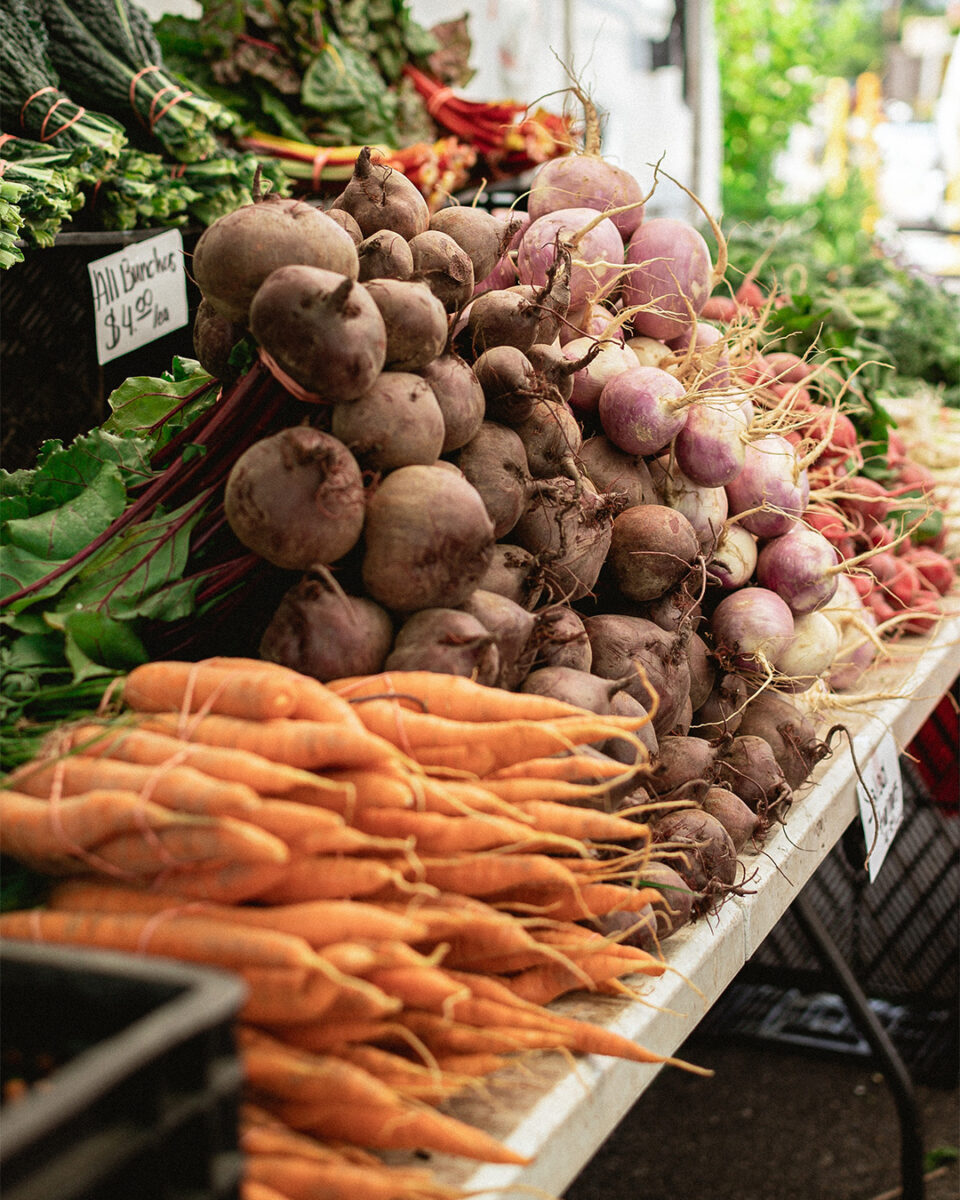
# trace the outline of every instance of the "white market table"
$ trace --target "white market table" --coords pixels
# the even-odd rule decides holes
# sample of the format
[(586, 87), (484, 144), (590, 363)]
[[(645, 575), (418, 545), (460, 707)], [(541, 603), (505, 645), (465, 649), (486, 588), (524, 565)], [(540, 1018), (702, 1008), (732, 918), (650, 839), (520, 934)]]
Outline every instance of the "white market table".
[[(855, 769), (848, 745), (840, 740), (791, 807), (785, 825), (770, 833), (760, 855), (741, 855), (750, 893), (727, 898), (717, 913), (680, 930), (664, 945), (669, 971), (659, 979), (642, 984), (643, 1002), (581, 993), (556, 1002), (557, 1009), (604, 1025), (662, 1055), (674, 1055), (795, 899), (858, 812)], [(438, 1180), (492, 1198), (516, 1193), (513, 1188), (538, 1189), (559, 1197), (661, 1069), (592, 1055), (569, 1061), (559, 1055), (544, 1053), (530, 1056), (492, 1076), (484, 1093), (451, 1101), (449, 1110), (491, 1133), (533, 1161), (526, 1167), (479, 1165), (440, 1155), (431, 1158)], [(845, 723), (853, 734), (856, 757), (862, 768), (889, 732), (900, 750), (904, 749), (960, 673), (960, 596), (952, 594), (947, 617), (929, 638), (910, 637), (890, 647), (890, 660), (868, 673), (861, 686), (864, 693), (891, 697), (840, 710), (828, 720)]]

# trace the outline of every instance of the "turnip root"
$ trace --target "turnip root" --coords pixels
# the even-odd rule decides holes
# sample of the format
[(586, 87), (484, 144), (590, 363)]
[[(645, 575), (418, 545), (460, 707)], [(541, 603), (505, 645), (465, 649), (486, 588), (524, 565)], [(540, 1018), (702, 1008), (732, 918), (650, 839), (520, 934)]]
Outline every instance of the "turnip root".
[(734, 793), (725, 788), (712, 786), (701, 801), (702, 810), (718, 820), (729, 835), (738, 854), (742, 851), (750, 839), (757, 835), (760, 825), (760, 818)]
[(590, 672), (564, 666), (548, 666), (531, 670), (519, 689), (526, 693), (551, 697), (602, 715), (609, 714), (612, 697), (627, 686), (628, 679), (612, 680), (602, 679)]
[(659, 738), (657, 755), (650, 772), (644, 782), (648, 790), (662, 799), (685, 800), (697, 803), (701, 801), (716, 778), (718, 771), (716, 762), (717, 752), (714, 744), (698, 737), (668, 735)]
[(765, 832), (774, 817), (792, 801), (792, 791), (770, 745), (762, 736), (739, 733), (720, 748), (717, 759), (718, 771), (717, 783), (733, 792), (754, 812), (760, 817), (761, 832)]
[(204, 370), (215, 378), (228, 383), (239, 373), (230, 366), (230, 356), (237, 342), (245, 336), (245, 327), (219, 314), (209, 300), (201, 299), (194, 320), (192, 335), (194, 353)]
[(257, 291), (250, 306), (250, 328), (264, 350), (274, 359), (281, 369), (306, 390), (331, 401), (354, 400), (368, 390), (386, 362), (387, 334), (383, 318), (365, 286), (344, 276), (319, 268), (295, 265), (275, 269)]
[(687, 420), (689, 404), (683, 384), (661, 368), (634, 366), (617, 374), (604, 385), (598, 401), (597, 412), (605, 434), (620, 449), (630, 454), (647, 456), (659, 453), (677, 436)]
[(499, 652), (493, 635), (474, 617), (464, 611), (429, 606), (412, 614), (401, 626), (397, 633), (393, 649), (385, 661), (385, 669), (399, 671), (420, 670), (469, 677), (489, 686), (495, 685), (499, 671)]
[(494, 547), (490, 564), (477, 585), (484, 590), (495, 592), (512, 600), (528, 610), (535, 610), (544, 590), (543, 572), (534, 556), (521, 546), (499, 541)]
[(384, 609), (365, 597), (345, 594), (329, 577), (322, 574), (307, 574), (284, 595), (261, 640), (259, 650), (261, 658), (278, 663), (325, 682), (354, 675), (374, 674), (382, 670), (393, 643), (394, 631), (391, 619)]
[(670, 863), (690, 889), (702, 894), (710, 895), (733, 886), (736, 880), (737, 854), (733, 841), (719, 820), (701, 809), (673, 811), (660, 818), (654, 826), (653, 836), (659, 847), (670, 852)]
[(578, 457), (581, 468), (600, 492), (609, 492), (621, 495), (627, 508), (656, 502), (656, 493), (648, 465), (642, 458), (628, 454), (614, 446), (605, 435), (600, 434), (584, 440), (580, 448)]
[(364, 282), (372, 279), (389, 278), (405, 281), (412, 277), (414, 269), (413, 254), (406, 239), (394, 231), (384, 229), (374, 233), (369, 237), (362, 240), (358, 247), (359, 280)]
[(541, 287), (546, 281), (552, 265), (562, 248), (569, 249), (573, 260), (570, 278), (570, 307), (575, 309), (609, 294), (617, 284), (623, 270), (624, 252), (623, 240), (612, 220), (587, 207), (578, 207), (553, 211), (533, 220), (522, 236), (518, 247), (517, 268), (520, 282)]
[(637, 603), (652, 600), (662, 595), (678, 584), (690, 571), (700, 552), (700, 546), (694, 529), (682, 514), (664, 506), (651, 504), (626, 509), (615, 518), (608, 558), (609, 567), (621, 595)]
[(359, 539), (364, 523), (365, 498), (360, 468), (350, 451), (334, 436), (308, 426), (296, 426), (255, 442), (237, 458), (225, 484), (224, 501), (225, 516), (239, 541), (278, 568), (305, 571), (316, 565), (333, 563), (352, 549)]
[(669, 365), (674, 362), (676, 355), (672, 349), (660, 340), (642, 335), (636, 335), (626, 339), (624, 344), (635, 356), (640, 366), (652, 366), (665, 369)]
[(302, 201), (269, 195), (262, 200), (236, 209), (215, 220), (202, 233), (195, 246), (192, 263), (192, 274), (204, 298), (226, 319), (246, 326), (254, 295), (270, 274), (281, 266), (302, 265), (319, 268), (356, 280), (359, 268), (356, 246), (348, 233), (320, 209)]
[(636, 671), (636, 679), (625, 689), (650, 711), (655, 701), (657, 705), (652, 726), (659, 737), (673, 728), (689, 695), (690, 685), (689, 661), (686, 654), (685, 640), (681, 635), (668, 633), (644, 618), (608, 613), (602, 613), (583, 619), (593, 652), (592, 670), (603, 678), (618, 679)]
[(548, 400), (540, 400), (536, 404), (530, 416), (513, 426), (524, 445), (530, 474), (535, 478), (545, 479), (565, 474), (576, 482), (580, 476), (576, 461), (582, 442), (582, 433), (579, 423), (566, 405)]
[(746, 584), (753, 576), (758, 556), (758, 548), (755, 536), (736, 521), (727, 520), (722, 529), (707, 563), (707, 571), (710, 581), (728, 590), (738, 589)]
[(628, 308), (641, 308), (632, 318), (634, 328), (637, 333), (665, 341), (675, 337), (692, 324), (693, 317), (702, 310), (712, 288), (712, 263), (709, 249), (703, 237), (688, 222), (668, 217), (662, 217), (644, 222), (632, 235), (626, 249), (625, 260), (628, 269), (622, 287), (624, 305)]
[(478, 282), (486, 279), (495, 268), (500, 258), (502, 232), (501, 225), (495, 216), (481, 208), (463, 205), (450, 205), (432, 214), (428, 229), (442, 232), (454, 240), (469, 257), (472, 263), (474, 279)]
[(440, 467), (416, 465), (399, 468), (386, 476), (369, 497), (364, 531), (363, 580), (368, 595), (390, 611), (405, 612), (431, 607), (456, 607), (473, 591), (490, 564), (494, 543), (494, 527), (478, 492), (464, 477)]
[(794, 633), (793, 615), (785, 602), (776, 593), (757, 586), (749, 586), (726, 595), (714, 610), (710, 624), (716, 649), (721, 658), (736, 668), (758, 670), (766, 672), (777, 667), (780, 654), (787, 648)]
[(415, 278), (425, 283), (441, 302), (448, 313), (456, 313), (470, 300), (474, 289), (474, 270), (470, 257), (451, 236), (439, 230), (428, 229), (410, 240), (408, 244), (413, 256)]
[(666, 454), (650, 462), (650, 472), (660, 498), (661, 503), (681, 514), (690, 524), (696, 535), (700, 548), (704, 554), (711, 556), (723, 531), (728, 511), (728, 502), (725, 490), (721, 487), (709, 487), (697, 483), (680, 470), (676, 462)]
[(809, 483), (806, 469), (802, 468), (793, 445), (779, 434), (768, 433), (745, 445), (744, 466), (733, 480), (726, 485), (731, 515), (736, 516), (745, 528), (759, 537), (771, 538), (787, 532), (806, 508), (809, 495)]
[(383, 474), (410, 464), (433, 464), (440, 455), (445, 435), (443, 416), (433, 391), (425, 380), (412, 372), (382, 371), (368, 391), (355, 401), (333, 405), (331, 417), (331, 432), (350, 449), (363, 469)]
[(616, 343), (622, 347), (625, 341), (620, 317), (611, 303), (600, 301), (590, 301), (583, 309), (569, 310), (560, 331), (558, 339), (562, 347), (574, 340), (585, 337), (590, 339)]
[(381, 230), (393, 230), (408, 240), (427, 229), (430, 217), (427, 202), (415, 184), (400, 172), (380, 163), (372, 163), (370, 147), (363, 147), (357, 157), (351, 179), (330, 207), (346, 210), (356, 221), (365, 238)]
[(581, 599), (593, 591), (610, 547), (616, 502), (563, 476), (552, 479), (535, 481), (527, 507), (512, 531), (513, 539), (534, 554), (549, 573), (558, 596), (570, 600)]
[(424, 368), (442, 354), (445, 348), (448, 334), (446, 313), (441, 302), (424, 283), (410, 280), (380, 278), (367, 281), (363, 286), (379, 311), (385, 325), (386, 339), (384, 366), (401, 371), (414, 371)]
[(794, 617), (794, 636), (778, 658), (776, 687), (781, 691), (801, 692), (809, 689), (818, 680), (826, 676), (835, 662), (841, 643), (840, 631), (824, 612), (815, 611)]
[(445, 433), (441, 453), (447, 454), (460, 449), (476, 436), (483, 422), (485, 413), (485, 400), (482, 389), (471, 366), (453, 352), (440, 355), (418, 371), (432, 389), (443, 416)]
[(526, 508), (532, 487), (524, 445), (519, 435), (510, 427), (491, 421), (483, 421), (473, 438), (459, 450), (456, 461), (465, 478), (471, 483), (480, 495), (493, 524), (496, 539), (502, 538), (514, 528)]
[(747, 681), (737, 673), (727, 672), (717, 676), (709, 694), (702, 704), (695, 708), (692, 728), (697, 735), (712, 740), (735, 734), (740, 726), (749, 694)]
[(527, 352), (527, 357), (539, 374), (556, 393), (552, 398), (556, 400), (569, 401), (573, 393), (575, 373), (589, 364), (601, 350), (601, 342), (593, 343), (580, 359), (570, 360), (557, 343), (537, 342)]
[(492, 347), (480, 354), (472, 366), (485, 398), (486, 414), (489, 420), (515, 426), (531, 415), (538, 400), (542, 398), (544, 389), (531, 362), (521, 350), (513, 346), (502, 345)]
[(562, 666), (585, 672), (590, 671), (592, 664), (592, 651), (582, 618), (566, 604), (554, 604), (538, 612), (533, 638), (536, 649), (535, 663), (539, 666)]
[(687, 420), (675, 438), (674, 449), (677, 463), (682, 472), (695, 483), (704, 487), (719, 488), (733, 481), (744, 467), (746, 455), (745, 437), (748, 427), (747, 419), (740, 405), (708, 399), (691, 405), (687, 414)]
[(766, 542), (759, 553), (756, 569), (756, 578), (761, 585), (774, 591), (787, 603), (796, 616), (812, 612), (830, 600), (837, 589), (837, 567), (840, 557), (832, 543), (818, 531), (798, 524), (785, 533)]
[(744, 710), (739, 732), (763, 738), (770, 746), (790, 788), (796, 791), (806, 782), (814, 768), (829, 752), (827, 744), (818, 739), (813, 721), (785, 697), (767, 688), (753, 696)]
[[(600, 341), (600, 349), (585, 365), (579, 366), (573, 375), (569, 402), (576, 413), (583, 418), (596, 414), (603, 389), (609, 381), (636, 365), (635, 357), (615, 340)], [(593, 336), (584, 336), (567, 341), (562, 348), (564, 355), (572, 361), (581, 362), (597, 343)]]
[(535, 616), (516, 602), (501, 595), (478, 588), (471, 593), (462, 606), (463, 611), (477, 619), (493, 637), (498, 650), (499, 660), (496, 685), (507, 690), (516, 690), (528, 675), (535, 654), (529, 643), (536, 624)]

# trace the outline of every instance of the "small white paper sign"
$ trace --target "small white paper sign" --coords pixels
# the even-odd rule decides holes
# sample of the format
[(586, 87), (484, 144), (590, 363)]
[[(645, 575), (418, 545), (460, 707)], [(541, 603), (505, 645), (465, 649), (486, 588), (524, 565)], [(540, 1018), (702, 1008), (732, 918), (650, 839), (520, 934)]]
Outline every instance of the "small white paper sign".
[(884, 736), (876, 750), (866, 764), (861, 764), (861, 772), (867, 787), (858, 782), (857, 795), (864, 836), (869, 855), (867, 865), (870, 882), (875, 880), (903, 819), (903, 789), (898, 750), (892, 734), (888, 732)]
[(98, 363), (104, 364), (188, 324), (188, 308), (182, 237), (179, 230), (168, 230), (154, 237), (138, 242), (87, 264), (94, 301)]

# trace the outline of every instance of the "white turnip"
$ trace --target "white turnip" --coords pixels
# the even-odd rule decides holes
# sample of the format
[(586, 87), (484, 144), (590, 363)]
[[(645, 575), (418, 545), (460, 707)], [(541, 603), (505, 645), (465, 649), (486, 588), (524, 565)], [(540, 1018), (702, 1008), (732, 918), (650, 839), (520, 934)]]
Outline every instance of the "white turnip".
[(676, 436), (674, 448), (677, 464), (687, 477), (701, 486), (717, 488), (732, 482), (744, 467), (746, 456), (747, 419), (739, 404), (717, 400), (711, 398), (691, 405), (687, 411), (687, 420)]
[(681, 334), (701, 311), (712, 289), (712, 260), (706, 241), (693, 226), (677, 218), (661, 217), (644, 222), (632, 235), (626, 249), (625, 260), (627, 267), (622, 289), (624, 305), (629, 309), (638, 308), (631, 319), (636, 333), (665, 341)]
[[(620, 449), (631, 454), (647, 456), (659, 453), (677, 436), (687, 420), (689, 403), (683, 384), (661, 368), (635, 365), (618, 373), (605, 384), (598, 399), (597, 412), (605, 434)], [(633, 359), (631, 352), (624, 350)]]
[[(569, 400), (570, 405), (582, 419), (597, 413), (600, 397), (605, 385), (610, 381), (636, 365), (636, 358), (617, 341), (601, 341), (599, 351), (576, 370), (572, 377), (572, 385)], [(581, 362), (597, 343), (594, 337), (584, 336), (567, 341), (562, 348), (563, 355), (572, 361)]]
[(766, 542), (759, 552), (756, 570), (757, 580), (761, 585), (774, 591), (784, 599), (796, 616), (811, 613), (829, 601), (837, 590), (837, 565), (841, 560), (833, 544), (817, 530), (798, 524), (785, 533)]
[(570, 279), (570, 308), (577, 309), (610, 293), (618, 283), (623, 270), (624, 251), (623, 240), (612, 220), (587, 207), (576, 207), (549, 212), (531, 222), (520, 240), (517, 261), (518, 276), (521, 283), (543, 287), (561, 247), (568, 247), (573, 258)]
[(801, 464), (794, 447), (785, 437), (770, 432), (746, 444), (744, 465), (735, 478), (726, 485), (731, 515), (737, 516), (743, 526), (758, 537), (771, 538), (787, 532), (806, 508), (809, 495), (809, 483), (806, 469)]
[(724, 524), (707, 564), (708, 579), (727, 590), (733, 590), (744, 586), (753, 576), (758, 557), (758, 548), (755, 536), (736, 521), (728, 520)]
[(749, 586), (728, 594), (718, 604), (710, 620), (710, 627), (716, 649), (723, 659), (736, 668), (766, 671), (777, 668), (780, 656), (789, 644), (794, 632), (793, 615), (788, 605), (774, 592), (758, 586)]

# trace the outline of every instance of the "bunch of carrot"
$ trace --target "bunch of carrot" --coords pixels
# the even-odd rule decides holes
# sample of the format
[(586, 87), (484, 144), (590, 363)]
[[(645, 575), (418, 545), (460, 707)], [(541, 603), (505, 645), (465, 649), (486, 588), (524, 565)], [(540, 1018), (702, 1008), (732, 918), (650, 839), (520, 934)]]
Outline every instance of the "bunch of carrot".
[(308, 1197), (452, 1197), (426, 1170), (386, 1166), (371, 1150), (430, 1149), (493, 1162), (524, 1162), (515, 1150), (438, 1108), (446, 1098), (477, 1083), (519, 1051), (553, 1049), (611, 1054), (641, 1062), (670, 1062), (597, 1025), (564, 1017), (544, 1006), (577, 987), (635, 995), (625, 977), (662, 974), (661, 960), (589, 927), (597, 916), (665, 901), (658, 890), (636, 885), (651, 854), (646, 825), (597, 806), (611, 780), (580, 747), (613, 735), (635, 737), (638, 720), (598, 717), (552, 700), (483, 687), (465, 679), (417, 672), (342, 680), (327, 686), (271, 663), (213, 658), (203, 663), (161, 662), (137, 668), (125, 680), (120, 718), (64, 727), (47, 754), (14, 772), (0, 792), (0, 850), (58, 878), (44, 907), (0, 916), (0, 936), (133, 951), (203, 962), (238, 972), (248, 987), (236, 1030), (247, 1081), (240, 1140), (249, 1157), (245, 1200)]

